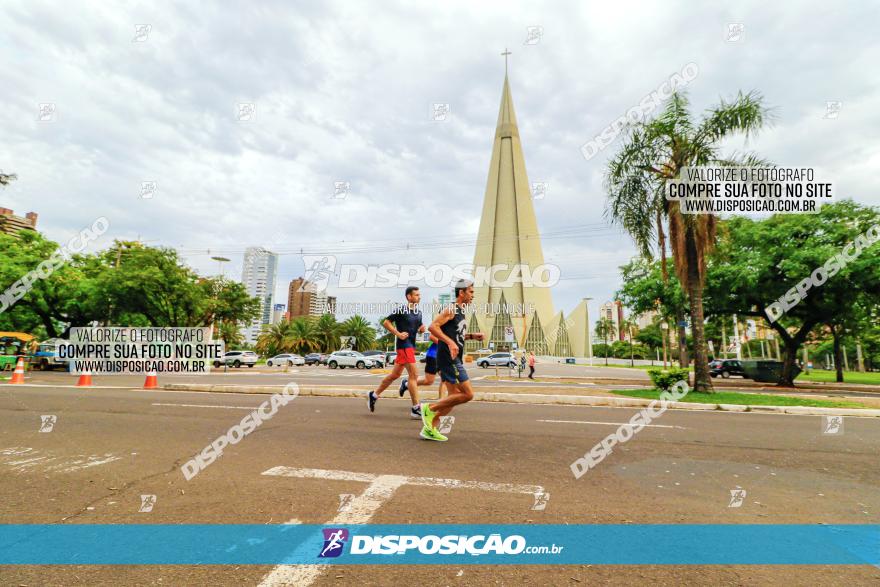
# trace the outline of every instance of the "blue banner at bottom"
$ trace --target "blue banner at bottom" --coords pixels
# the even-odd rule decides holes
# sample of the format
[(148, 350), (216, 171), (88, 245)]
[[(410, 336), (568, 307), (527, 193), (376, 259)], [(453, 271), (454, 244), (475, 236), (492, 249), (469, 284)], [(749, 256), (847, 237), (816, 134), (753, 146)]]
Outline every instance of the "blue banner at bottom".
[(382, 564), (643, 565), (880, 565), (880, 525), (427, 525), (97, 525), (75, 525), (0, 525), (0, 565), (171, 565)]

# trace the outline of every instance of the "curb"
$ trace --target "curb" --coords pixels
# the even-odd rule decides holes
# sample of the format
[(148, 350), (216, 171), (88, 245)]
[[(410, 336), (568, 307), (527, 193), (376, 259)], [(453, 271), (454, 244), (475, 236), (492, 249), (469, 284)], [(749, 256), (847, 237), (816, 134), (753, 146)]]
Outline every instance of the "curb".
[[(531, 404), (577, 405), (607, 407), (648, 407), (653, 400), (620, 397), (506, 393), (500, 392), (474, 392), (474, 399), (478, 401)], [(669, 402), (667, 407), (673, 409), (707, 411), (744, 412), (802, 415), (836, 415), (847, 416), (880, 417), (880, 409), (829, 408), (797, 406), (738, 405), (682, 402)], [(256, 386), (172, 383), (162, 386), (165, 391), (195, 391), (219, 393), (271, 394), (280, 392), (284, 386)], [(341, 397), (363, 397), (365, 390), (355, 390), (348, 388), (334, 388), (301, 386), (298, 394), (308, 396)], [(425, 399), (433, 399), (437, 397), (436, 391), (432, 390), (425, 394)]]

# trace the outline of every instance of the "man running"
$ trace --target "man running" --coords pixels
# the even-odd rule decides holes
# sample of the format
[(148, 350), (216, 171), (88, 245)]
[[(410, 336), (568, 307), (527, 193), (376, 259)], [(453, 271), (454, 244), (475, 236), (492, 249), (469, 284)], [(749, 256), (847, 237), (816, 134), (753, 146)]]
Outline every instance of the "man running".
[(371, 391), (368, 395), (368, 404), (370, 411), (374, 412), (376, 403), (382, 392), (406, 370), (408, 374), (409, 389), (412, 405), (410, 413), (412, 419), (417, 419), (421, 417), (417, 391), (418, 373), (416, 369), (415, 346), (416, 334), (425, 330), (421, 313), (418, 307), (420, 296), (419, 287), (410, 286), (405, 289), (406, 304), (390, 315), (383, 322), (383, 326), (396, 337), (396, 357), (393, 369), (382, 381), (375, 391)]
[[(438, 345), (438, 340), (434, 335), (430, 335), (430, 339), (432, 343), (426, 352), (426, 358), (425, 373), (424, 377), (419, 378), (417, 382), (418, 387), (433, 385), (437, 371), (437, 360), (436, 360)], [(441, 380), (440, 385), (438, 389), (439, 399), (443, 399), (447, 394), (445, 382)], [(399, 388), (399, 395), (402, 397), (408, 387), (408, 378), (403, 378)]]
[(474, 294), (473, 283), (468, 280), (460, 280), (454, 288), (455, 304), (453, 308), (444, 309), (432, 323), (429, 328), (430, 333), (438, 339), (437, 366), (442, 380), (446, 383), (449, 393), (446, 397), (432, 404), (426, 403), (422, 404), (421, 414), (423, 426), (420, 436), (425, 439), (446, 442), (447, 438), (436, 429), (439, 418), (448, 414), (457, 405), (465, 403), (473, 399), (473, 390), (463, 363), (464, 345), (465, 340), (484, 340), (483, 333), (468, 333), (464, 310), (467, 305), (471, 303)]

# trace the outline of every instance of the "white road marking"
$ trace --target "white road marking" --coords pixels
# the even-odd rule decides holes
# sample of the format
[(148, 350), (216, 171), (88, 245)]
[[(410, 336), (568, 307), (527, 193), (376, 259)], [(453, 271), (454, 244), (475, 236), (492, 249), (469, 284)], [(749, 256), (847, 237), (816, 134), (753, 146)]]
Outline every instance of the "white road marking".
[[(583, 421), (561, 420), (551, 420), (539, 419), (538, 422), (553, 423), (561, 423), (584, 424), (597, 425), (620, 426), (628, 423), (601, 422), (595, 421)], [(646, 424), (644, 427), (669, 428), (672, 429), (687, 429), (681, 426), (667, 425)]]
[(150, 405), (157, 406), (164, 406), (185, 407), (208, 408), (230, 409), (253, 410), (257, 409), (259, 406), (248, 407), (238, 406), (209, 405), (205, 404), (190, 404), (168, 403), (153, 403)]
[[(370, 483), (365, 491), (349, 502), (346, 510), (339, 513), (324, 525), (366, 524), (380, 507), (391, 498), (397, 489), (404, 485), (428, 486), (528, 494), (544, 493), (543, 486), (471, 481), (424, 477), (412, 477), (396, 475), (380, 475), (359, 472), (278, 466), (264, 471), (262, 475)], [(284, 585), (309, 586), (330, 565), (278, 565), (260, 581), (259, 587), (272, 587)]]
[[(70, 457), (61, 457), (41, 454), (41, 451), (25, 447), (13, 447), (0, 450), (0, 463), (10, 467), (13, 472), (21, 473), (40, 468), (42, 472), (58, 472), (69, 473), (109, 463), (122, 458), (111, 453), (105, 453), (101, 455), (74, 455)], [(11, 460), (7, 457), (20, 457), (15, 460)]]
[[(324, 525), (363, 524), (368, 522), (374, 514), (394, 493), (401, 486), (406, 483), (407, 478), (402, 476), (388, 475), (370, 475), (371, 479), (367, 488), (359, 495), (350, 501), (346, 510), (339, 513)], [(278, 565), (260, 581), (259, 587), (271, 587), (284, 585), (307, 586), (320, 576), (328, 565)], [(342, 477), (326, 477), (310, 474), (321, 471), (312, 469), (298, 469), (309, 473), (303, 477), (342, 479)], [(277, 469), (287, 469), (283, 467), (277, 467), (269, 471)], [(361, 480), (357, 478), (343, 480)], [(270, 474), (268, 470), (265, 474)]]
[(377, 475), (367, 473), (363, 473), (343, 471), (305, 468), (294, 468), (283, 466), (278, 466), (263, 472), (262, 475), (273, 476), (282, 476), (304, 478), (315, 478), (332, 480), (351, 481), (370, 483), (376, 479)]
[(533, 494), (545, 492), (543, 487), (535, 485), (523, 485), (503, 483), (497, 483), (473, 481), (463, 481), (452, 479), (448, 479), (421, 477), (413, 477), (408, 480), (407, 484), (421, 486), (431, 486), (448, 488), (471, 489), (511, 493)]

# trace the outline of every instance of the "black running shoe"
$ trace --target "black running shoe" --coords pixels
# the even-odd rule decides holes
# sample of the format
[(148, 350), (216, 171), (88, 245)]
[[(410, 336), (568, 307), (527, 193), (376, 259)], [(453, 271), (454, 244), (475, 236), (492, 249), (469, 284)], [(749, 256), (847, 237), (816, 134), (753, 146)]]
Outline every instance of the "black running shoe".
[(375, 405), (378, 399), (375, 395), (373, 391), (370, 391), (368, 395), (368, 405), (371, 412), (375, 412)]
[(406, 391), (408, 387), (408, 378), (403, 378), (399, 387), (399, 393), (400, 397), (404, 397), (403, 396)]

